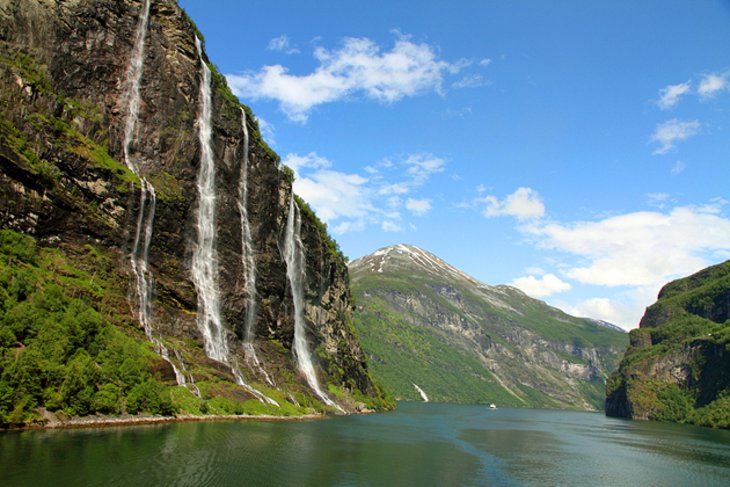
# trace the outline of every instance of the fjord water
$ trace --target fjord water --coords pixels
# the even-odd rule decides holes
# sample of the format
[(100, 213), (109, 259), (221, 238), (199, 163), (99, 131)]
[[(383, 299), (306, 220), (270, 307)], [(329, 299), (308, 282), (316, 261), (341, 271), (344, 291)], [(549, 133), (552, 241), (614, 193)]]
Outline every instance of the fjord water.
[(685, 485), (730, 485), (730, 432), (672, 424), (637, 422), (608, 418), (599, 413), (517, 409), (490, 410), (486, 407), (402, 402), (396, 412), (305, 421), (222, 421), (80, 430), (19, 432), (0, 434), (0, 469), (3, 485), (131, 485), (244, 485), (249, 486), (296, 485), (329, 486), (596, 485), (672, 486)]

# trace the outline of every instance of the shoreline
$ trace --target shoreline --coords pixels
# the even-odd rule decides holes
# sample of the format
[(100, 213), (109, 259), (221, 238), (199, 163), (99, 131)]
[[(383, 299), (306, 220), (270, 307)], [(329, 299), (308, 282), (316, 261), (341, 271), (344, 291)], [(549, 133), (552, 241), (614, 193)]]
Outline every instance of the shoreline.
[(0, 427), (0, 434), (5, 432), (37, 430), (72, 429), (95, 428), (104, 428), (175, 423), (203, 421), (298, 421), (319, 420), (329, 418), (327, 414), (308, 414), (310, 415), (287, 416), (265, 415), (213, 415), (197, 416), (191, 415), (169, 416), (90, 416), (65, 420), (56, 419), (45, 421), (40, 421), (20, 426)]

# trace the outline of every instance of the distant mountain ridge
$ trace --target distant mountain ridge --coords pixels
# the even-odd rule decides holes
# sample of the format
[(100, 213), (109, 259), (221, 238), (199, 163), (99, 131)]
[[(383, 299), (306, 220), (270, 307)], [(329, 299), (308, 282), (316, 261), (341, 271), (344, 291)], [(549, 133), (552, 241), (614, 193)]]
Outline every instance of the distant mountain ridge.
[(349, 263), (351, 287), (356, 305), (356, 326), (374, 375), (398, 398), (420, 400), (417, 384), (433, 401), (487, 403), (516, 406), (600, 409), (603, 404), (605, 378), (615, 369), (628, 341), (627, 334), (606, 323), (571, 316), (510, 286), (483, 283), (431, 253), (414, 246), (401, 244), (384, 248)]

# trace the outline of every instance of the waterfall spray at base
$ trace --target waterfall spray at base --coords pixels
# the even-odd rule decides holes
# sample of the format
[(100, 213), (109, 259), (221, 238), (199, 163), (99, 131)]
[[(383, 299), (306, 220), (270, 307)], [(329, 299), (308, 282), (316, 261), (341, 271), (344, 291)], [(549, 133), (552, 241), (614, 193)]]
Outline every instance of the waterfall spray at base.
[(134, 140), (136, 127), (138, 122), (140, 101), (140, 85), (142, 76), (146, 34), (149, 20), (150, 0), (145, 0), (136, 31), (132, 56), (126, 73), (124, 97), (127, 107), (124, 135), (123, 154), (125, 163), (130, 170), (140, 178), (140, 200), (133, 245), (130, 254), (130, 262), (135, 281), (135, 287), (138, 303), (138, 318), (148, 338), (155, 346), (155, 350), (173, 368), (178, 385), (185, 385), (185, 378), (171, 360), (167, 349), (161, 341), (154, 337), (151, 316), (151, 301), (153, 277), (148, 268), (148, 259), (152, 236), (156, 205), (156, 194), (154, 188), (139, 172), (139, 168), (131, 156), (131, 147)]
[(262, 402), (278, 406), (277, 402), (249, 386), (236, 366), (229, 362), (229, 350), (226, 330), (223, 325), (221, 315), (218, 282), (218, 260), (216, 246), (216, 212), (215, 165), (212, 144), (211, 72), (203, 58), (201, 42), (196, 35), (195, 42), (197, 51), (202, 67), (202, 79), (200, 89), (200, 106), (197, 120), (201, 152), (200, 165), (197, 183), (199, 200), (196, 223), (197, 239), (193, 249), (192, 266), (192, 276), (198, 298), (198, 307), (197, 324), (204, 338), (205, 350), (208, 357), (228, 365), (238, 384)]
[(244, 270), (244, 280), (248, 296), (245, 321), (245, 336), (243, 347), (247, 358), (259, 371), (269, 385), (275, 386), (259, 360), (254, 347), (256, 312), (256, 267), (252, 234), (247, 210), (248, 194), (248, 154), (249, 136), (246, 121), (246, 111), (241, 107), (243, 139), (243, 156), (241, 164), (241, 173), (239, 181), (239, 189), (238, 208), (240, 213), (242, 249), (241, 253)]
[(342, 412), (345, 412), (321, 390), (312, 361), (306, 337), (306, 325), (304, 317), (304, 289), (305, 277), (303, 245), (300, 238), (301, 226), (301, 215), (292, 193), (290, 202), (289, 213), (287, 218), (284, 251), (284, 257), (287, 267), (287, 277), (289, 281), (293, 298), (295, 323), (294, 332), (294, 352), (299, 370), (303, 373), (310, 387), (321, 400), (329, 406), (336, 408)]

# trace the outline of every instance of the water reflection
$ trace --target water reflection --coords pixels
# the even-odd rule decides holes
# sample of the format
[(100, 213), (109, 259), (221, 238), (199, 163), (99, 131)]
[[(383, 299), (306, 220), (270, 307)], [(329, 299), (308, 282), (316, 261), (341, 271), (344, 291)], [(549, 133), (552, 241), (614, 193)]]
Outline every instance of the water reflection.
[(479, 407), (405, 403), (394, 413), (300, 422), (206, 422), (91, 430), (21, 432), (0, 435), (0, 469), (3, 485), (77, 485), (197, 485), (301, 485), (332, 486), (431, 485), (730, 485), (730, 432), (663, 424), (630, 422), (606, 418), (599, 414), (556, 411), (512, 410), (492, 411)]

